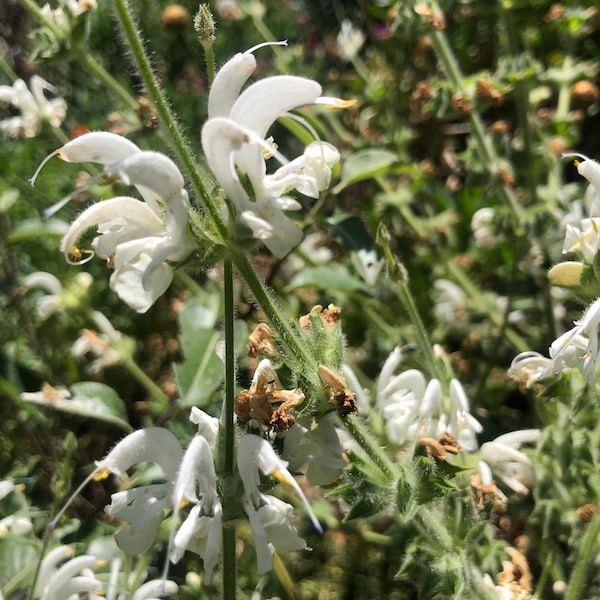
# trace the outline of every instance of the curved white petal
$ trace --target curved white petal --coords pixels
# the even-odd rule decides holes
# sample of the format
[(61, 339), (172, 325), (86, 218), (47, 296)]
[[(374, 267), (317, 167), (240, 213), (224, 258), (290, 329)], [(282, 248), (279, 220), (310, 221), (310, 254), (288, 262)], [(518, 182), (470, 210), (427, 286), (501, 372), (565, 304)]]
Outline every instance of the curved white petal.
[(124, 302), (139, 313), (145, 313), (154, 303), (169, 287), (173, 278), (173, 268), (165, 262), (155, 261), (155, 257), (161, 245), (165, 243), (165, 238), (156, 237), (154, 238), (141, 238), (122, 243), (117, 246), (114, 258), (114, 271), (110, 278), (110, 286)]
[(121, 440), (108, 454), (102, 461), (96, 462), (97, 472), (108, 471), (118, 475), (125, 471), (135, 464), (144, 461), (154, 462), (160, 467), (168, 480), (172, 480), (182, 459), (183, 451), (176, 436), (168, 430), (160, 427), (150, 427), (133, 432)]
[(115, 493), (111, 496), (111, 503), (106, 509), (106, 513), (130, 523), (115, 535), (115, 540), (120, 549), (131, 554), (143, 554), (149, 549), (154, 539), (157, 530), (164, 517), (163, 511), (170, 502), (171, 484), (153, 484)]
[(208, 121), (203, 125), (201, 137), (203, 150), (209, 167), (229, 198), (235, 203), (238, 208), (247, 205), (249, 201), (249, 197), (240, 182), (235, 169), (233, 158), (233, 154), (249, 142), (248, 137), (241, 126), (230, 119), (222, 117), (217, 117)]
[[(315, 81), (305, 78), (288, 75), (280, 75), (263, 79), (249, 86), (239, 97), (232, 108), (230, 114), (230, 118), (256, 133), (260, 138), (264, 138), (268, 130), (277, 119), (285, 113), (294, 108), (312, 103), (321, 94), (321, 86)], [(262, 149), (259, 145), (255, 144), (245, 147), (236, 154), (235, 163), (249, 176), (255, 189), (259, 190), (266, 172)]]
[(210, 90), (208, 102), (208, 119), (221, 116), (228, 116), (244, 84), (256, 68), (256, 60), (252, 53), (246, 52), (237, 54), (224, 65), (216, 74)]
[(36, 288), (42, 288), (50, 294), (60, 294), (62, 291), (62, 285), (58, 278), (48, 272), (38, 271), (30, 274), (23, 280), (23, 284), (27, 289)]
[(253, 131), (263, 138), (276, 119), (293, 108), (313, 103), (321, 93), (321, 86), (316, 81), (306, 78), (290, 75), (277, 75), (257, 81), (242, 92), (234, 104), (229, 115), (231, 119)]
[[(123, 237), (130, 239), (134, 237), (139, 237), (138, 232), (142, 232), (146, 235), (158, 234), (163, 231), (164, 225), (158, 216), (148, 208), (146, 204), (134, 198), (124, 196), (121, 196), (99, 202), (89, 207), (76, 218), (61, 241), (60, 249), (67, 257), (81, 236), (87, 229), (105, 223), (114, 223), (116, 216), (122, 215), (124, 229), (114, 242), (115, 247)], [(114, 248), (103, 248), (104, 256), (114, 252)]]
[(124, 159), (129, 156), (142, 151), (134, 143), (122, 136), (108, 132), (100, 131), (96, 132), (90, 132), (73, 139), (58, 150), (56, 152), (60, 158), (67, 162), (96, 162), (105, 165), (109, 165)]

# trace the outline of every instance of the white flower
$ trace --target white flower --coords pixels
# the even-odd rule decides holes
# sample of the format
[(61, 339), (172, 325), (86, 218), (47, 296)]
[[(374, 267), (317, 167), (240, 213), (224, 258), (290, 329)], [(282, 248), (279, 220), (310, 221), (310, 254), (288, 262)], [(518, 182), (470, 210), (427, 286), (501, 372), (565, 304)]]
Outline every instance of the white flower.
[(22, 136), (28, 138), (35, 137), (41, 130), (42, 123), (46, 121), (53, 127), (59, 127), (65, 118), (67, 106), (63, 98), (46, 99), (45, 91), (56, 93), (56, 88), (35, 74), (30, 81), (30, 89), (22, 79), (16, 80), (12, 86), (0, 85), (0, 102), (10, 103), (21, 112), (21, 116), (14, 116), (0, 121), (0, 130), (7, 136), (12, 138)]
[(566, 226), (566, 233), (563, 248), (563, 253), (572, 252), (578, 252), (589, 263), (593, 262), (600, 246), (600, 219), (598, 218), (600, 209), (600, 164), (584, 155), (573, 152), (573, 154), (563, 154), (563, 158), (573, 158), (579, 174), (586, 178), (590, 184), (585, 195), (585, 202), (588, 212), (588, 217), (580, 220), (579, 227), (569, 221)]
[(145, 552), (151, 545), (156, 531), (163, 518), (163, 509), (170, 506), (173, 485), (183, 452), (177, 438), (167, 429), (156, 427), (150, 427), (133, 432), (121, 440), (107, 455), (103, 460), (96, 462), (96, 467), (73, 494), (49, 525), (52, 530), (72, 500), (91, 479), (100, 480), (112, 474), (119, 476), (135, 464), (146, 461), (156, 463), (164, 476), (166, 483), (147, 485), (113, 494), (110, 505), (105, 512), (130, 522), (129, 526), (119, 532), (116, 537), (119, 547), (129, 553), (138, 554)]
[(600, 246), (600, 218), (597, 217), (593, 218), (586, 218), (582, 219), (580, 227), (568, 224), (566, 228), (565, 238), (562, 251), (564, 253), (576, 252), (581, 254), (582, 258), (589, 263), (593, 262)]
[[(100, 566), (103, 562), (91, 555), (84, 555), (73, 558), (73, 547), (63, 545), (55, 548), (47, 554), (41, 562), (33, 597), (42, 600), (58, 600), (70, 598), (75, 595), (79, 597), (80, 593), (89, 593), (101, 590), (103, 586), (101, 582), (92, 575), (84, 575), (80, 573), (92, 567)], [(70, 559), (59, 567), (58, 565), (66, 559)]]
[(600, 315), (600, 298), (589, 306), (580, 320), (575, 322), (575, 326), (555, 340), (550, 347), (549, 353), (552, 362), (548, 369), (548, 374), (555, 374), (571, 368), (577, 368), (591, 386), (595, 385), (596, 373), (600, 359), (598, 355)]
[(87, 229), (97, 227), (98, 235), (92, 242), (95, 253), (104, 258), (114, 270), (110, 278), (110, 286), (123, 301), (140, 313), (146, 312), (167, 289), (173, 278), (173, 269), (167, 261), (177, 262), (186, 258), (194, 248), (188, 227), (188, 199), (182, 176), (175, 164), (163, 154), (141, 150), (126, 138), (107, 132), (92, 132), (73, 139), (54, 153), (67, 162), (98, 162), (106, 167), (102, 174), (110, 178), (118, 178), (126, 184), (135, 186), (145, 201), (127, 196), (120, 196), (98, 202), (85, 210), (71, 225), (61, 242), (61, 250), (70, 263), (87, 262), (94, 252), (79, 250), (75, 244)]
[(456, 378), (450, 381), (447, 393), (443, 391), (440, 381), (435, 378), (427, 381), (423, 373), (415, 369), (410, 369), (398, 375), (392, 373), (401, 361), (401, 348), (396, 348), (388, 358), (382, 369), (377, 388), (377, 406), (384, 418), (386, 434), (389, 440), (398, 445), (402, 445), (416, 442), (419, 437), (429, 437), (438, 438), (447, 432), (454, 436), (467, 451), (475, 451), (478, 446), (476, 434), (482, 432), (482, 426), (470, 413), (467, 397), (462, 386)]
[(497, 246), (501, 239), (495, 232), (492, 226), (496, 216), (494, 208), (488, 207), (483, 207), (475, 212), (471, 219), (471, 227), (476, 245), (480, 248), (487, 249), (491, 249)]
[[(275, 121), (290, 110), (306, 104), (327, 103), (337, 106), (345, 106), (339, 99), (321, 97), (321, 87), (317, 82), (305, 78), (286, 75), (267, 77), (239, 92), (257, 65), (251, 50), (238, 54), (225, 64), (216, 75), (209, 94), (208, 113), (209, 118), (202, 129), (202, 143), (208, 164), (236, 209), (238, 218), (278, 257), (283, 257), (300, 242), (303, 233), (284, 215), (283, 210), (296, 210), (301, 207), (297, 201), (283, 194), (292, 188), (315, 199), (329, 184), (331, 177), (331, 168), (339, 159), (339, 153), (332, 145), (322, 142), (313, 142), (306, 149), (303, 155), (289, 162), (277, 152), (275, 144), (265, 139), (268, 130)], [(274, 155), (284, 165), (272, 175), (266, 175), (265, 155)], [(254, 200), (251, 199), (239, 180), (235, 167), (248, 175), (254, 194)]]
[(259, 491), (260, 478), (259, 471), (266, 475), (272, 475), (281, 482), (291, 486), (302, 500), (316, 529), (322, 533), (321, 527), (300, 487), (287, 469), (287, 462), (278, 457), (269, 443), (259, 436), (247, 434), (240, 439), (237, 456), (239, 473), (244, 487), (243, 506), (249, 518), (255, 539), (257, 552), (258, 573), (263, 574), (272, 568), (275, 549), (290, 550), (307, 549), (305, 542), (298, 535), (291, 523), (293, 508), (289, 505)]
[(552, 361), (548, 358), (535, 351), (525, 351), (515, 356), (511, 363), (511, 365), (507, 372), (508, 377), (516, 381), (527, 388), (531, 388), (533, 385), (544, 377), (548, 375), (548, 371), (550, 370)]
[(133, 432), (120, 441), (115, 447), (102, 461), (96, 462), (96, 469), (91, 476), (97, 480), (105, 477), (110, 473), (120, 475), (135, 464), (145, 461), (156, 463), (166, 479), (166, 483), (146, 485), (113, 494), (110, 505), (106, 509), (107, 513), (129, 522), (129, 526), (120, 531), (115, 538), (120, 548), (129, 553), (138, 554), (147, 551), (163, 518), (163, 509), (171, 505), (171, 497), (174, 481), (183, 453), (177, 438), (169, 431), (163, 428), (151, 427)]
[[(105, 592), (100, 595), (90, 594), (89, 600), (122, 600), (126, 597), (135, 600), (153, 600), (163, 596), (176, 594), (178, 590), (178, 586), (172, 581), (164, 579), (155, 579), (140, 585), (140, 581), (146, 576), (145, 573), (141, 574), (132, 571), (127, 578), (125, 573), (121, 573), (122, 565), (122, 560), (119, 558), (113, 558), (110, 564), (110, 572), (108, 576), (108, 581)], [(103, 539), (100, 546), (106, 553), (106, 546)], [(92, 543), (90, 549), (96, 544)], [(135, 586), (140, 586), (136, 589), (135, 590)]]
[(436, 279), (433, 284), (434, 312), (436, 318), (439, 322), (452, 324), (457, 322), (459, 311), (464, 310), (466, 303), (466, 295), (462, 288), (452, 281), (445, 279)]
[(33, 530), (33, 524), (30, 518), (25, 516), (11, 515), (0, 520), (0, 539), (9, 533), (13, 535), (24, 535)]
[(518, 449), (524, 444), (535, 444), (540, 438), (541, 434), (540, 430), (533, 429), (515, 431), (499, 436), (495, 440), (482, 444), (481, 449), (482, 458), (496, 475), (500, 477), (511, 489), (520, 494), (526, 494), (533, 483), (533, 474), (528, 456)]
[[(205, 582), (210, 583), (213, 571), (218, 561), (220, 551), (222, 534), (222, 508), (216, 485), (216, 476), (212, 451), (207, 440), (200, 435), (196, 435), (185, 452), (174, 487), (173, 500), (174, 507), (173, 524), (169, 545), (169, 557), (172, 562), (178, 562), (187, 548), (200, 555), (204, 562)], [(175, 535), (174, 531), (180, 508), (190, 501), (195, 504)]]
[(333, 413), (319, 420), (317, 427), (311, 428), (312, 417), (302, 417), (297, 419), (291, 429), (285, 432), (283, 454), (288, 461), (291, 469), (296, 471), (305, 464), (307, 465), (306, 476), (310, 484), (323, 486), (330, 484), (337, 480), (346, 464), (341, 456), (343, 451), (334, 422), (335, 417)]
[(361, 30), (355, 27), (348, 19), (344, 19), (341, 24), (341, 28), (336, 40), (339, 55), (343, 60), (351, 61), (355, 59), (359, 52), (365, 41), (365, 36)]
[(92, 283), (93, 279), (89, 273), (78, 273), (73, 283), (76, 290), (76, 294), (71, 293), (68, 285), (65, 291), (61, 282), (52, 274), (45, 272), (33, 272), (23, 280), (23, 286), (28, 289), (40, 288), (47, 293), (39, 297), (37, 301), (36, 308), (39, 318), (45, 320), (53, 314), (67, 309), (79, 298), (81, 294), (88, 290)]

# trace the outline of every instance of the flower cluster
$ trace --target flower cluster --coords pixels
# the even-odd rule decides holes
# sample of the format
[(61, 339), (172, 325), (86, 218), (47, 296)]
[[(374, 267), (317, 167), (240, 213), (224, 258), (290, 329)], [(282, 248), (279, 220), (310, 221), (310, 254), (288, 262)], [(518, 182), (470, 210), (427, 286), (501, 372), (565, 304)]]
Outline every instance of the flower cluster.
[[(219, 427), (218, 420), (194, 407), (190, 418), (198, 427), (198, 432), (184, 453), (175, 435), (165, 429), (152, 427), (135, 431), (120, 441), (96, 467), (81, 487), (91, 479), (99, 480), (111, 474), (120, 475), (135, 464), (146, 461), (156, 463), (166, 481), (137, 487), (113, 494), (107, 513), (128, 523), (115, 537), (120, 548), (131, 554), (141, 554), (148, 550), (167, 509), (172, 509), (173, 515), (168, 557), (173, 562), (178, 562), (187, 550), (198, 553), (204, 561), (205, 581), (209, 583), (218, 561), (221, 547), (223, 507), (214, 465), (213, 450)], [(275, 550), (296, 550), (309, 548), (292, 525), (293, 507), (271, 495), (263, 493), (260, 488), (260, 474), (270, 476), (292, 488), (302, 500), (316, 529), (322, 530), (304, 494), (287, 467), (288, 463), (277, 455), (269, 442), (254, 434), (246, 434), (240, 438), (237, 453), (237, 467), (243, 489), (241, 507), (247, 515), (255, 537), (259, 573), (263, 574), (272, 568)], [(177, 528), (179, 514), (188, 503), (192, 506), (182, 524)], [(67, 507), (68, 503), (53, 520), (53, 526)]]
[[(91, 132), (75, 138), (49, 156), (57, 155), (66, 162), (95, 162), (106, 166), (102, 175), (135, 186), (144, 201), (128, 196), (119, 196), (101, 201), (89, 207), (74, 220), (61, 242), (61, 249), (68, 261), (75, 264), (86, 262), (95, 254), (105, 259), (113, 270), (109, 285), (123, 301), (140, 313), (146, 312), (167, 289), (173, 278), (173, 267), (168, 263), (182, 261), (192, 252), (194, 245), (188, 226), (189, 212), (188, 198), (182, 175), (173, 161), (161, 153), (141, 150), (132, 142), (121, 136), (107, 132)], [(98, 234), (92, 242), (92, 250), (80, 250), (77, 246), (78, 239), (91, 227), (96, 227)]]
[(11, 105), (22, 114), (10, 117), (0, 121), (0, 130), (8, 137), (12, 138), (21, 137), (32, 138), (40, 133), (43, 122), (47, 122), (53, 127), (59, 127), (65, 118), (67, 107), (65, 100), (59, 97), (48, 99), (45, 95), (46, 90), (56, 94), (57, 90), (49, 83), (37, 75), (31, 77), (29, 88), (22, 79), (16, 80), (12, 86), (0, 85), (0, 101)]
[(390, 355), (382, 368), (378, 382), (376, 407), (383, 415), (387, 437), (392, 442), (399, 445), (412, 444), (422, 437), (439, 438), (445, 433), (449, 433), (457, 439), (460, 445), (468, 451), (475, 451), (478, 446), (476, 434), (482, 432), (482, 425), (469, 413), (469, 403), (461, 383), (455, 378), (451, 379), (446, 394), (439, 379), (434, 378), (427, 380), (421, 371), (414, 369), (407, 370), (397, 375), (394, 372), (402, 360), (402, 350), (397, 347)]
[[(265, 78), (240, 91), (257, 65), (253, 53), (259, 46), (242, 53), (238, 53), (223, 66), (216, 75), (209, 94), (208, 119), (202, 130), (202, 144), (208, 164), (234, 206), (237, 218), (252, 231), (253, 237), (262, 241), (278, 257), (283, 257), (302, 240), (302, 232), (285, 214), (283, 210), (299, 210), (300, 204), (285, 192), (295, 190), (314, 199), (330, 184), (332, 166), (339, 161), (339, 153), (332, 145), (319, 141), (309, 144), (302, 155), (289, 162), (278, 152), (276, 144), (265, 136), (274, 121), (296, 107), (317, 103), (341, 108), (348, 104), (338, 99), (321, 96), (321, 86), (315, 81), (298, 76), (280, 75)], [(283, 165), (272, 174), (267, 174), (265, 157), (275, 156)], [(253, 191), (252, 199), (238, 177), (237, 168), (247, 176)]]
[[(590, 304), (572, 328), (553, 341), (549, 349), (549, 358), (534, 351), (521, 353), (514, 359), (509, 372), (510, 377), (529, 387), (537, 381), (576, 368), (591, 387), (595, 386), (597, 370), (600, 365), (599, 349), (600, 298)], [(567, 286), (577, 288), (580, 284), (583, 271), (589, 266), (590, 272), (595, 271), (592, 265), (596, 260), (600, 243), (600, 164), (580, 154), (575, 154), (577, 171), (591, 183), (586, 192), (585, 204), (589, 207), (590, 217), (582, 219), (580, 227), (567, 223), (563, 252), (577, 252), (583, 260), (583, 264), (570, 261), (556, 265), (549, 274), (552, 282), (557, 285), (566, 285), (565, 276), (569, 282)], [(571, 276), (574, 267), (576, 276)], [(568, 268), (560, 269), (561, 265)]]

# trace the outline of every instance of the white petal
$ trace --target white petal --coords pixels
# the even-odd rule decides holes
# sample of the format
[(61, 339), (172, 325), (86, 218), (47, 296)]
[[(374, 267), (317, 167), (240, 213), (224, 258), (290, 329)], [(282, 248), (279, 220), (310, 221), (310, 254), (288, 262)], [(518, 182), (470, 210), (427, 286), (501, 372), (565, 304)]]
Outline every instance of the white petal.
[(178, 592), (178, 586), (172, 581), (168, 580), (156, 579), (145, 583), (141, 586), (138, 589), (133, 595), (131, 600), (151, 600), (159, 596), (172, 595)]
[(183, 177), (174, 162), (162, 153), (150, 151), (143, 151), (125, 158), (109, 167), (108, 174), (117, 175), (124, 183), (151, 190), (166, 202), (171, 199), (176, 199), (180, 197), (180, 193), (183, 188), (184, 182)]
[(233, 58), (223, 65), (216, 75), (210, 89), (208, 104), (208, 115), (209, 119), (220, 116), (228, 116), (233, 105), (239, 94), (242, 87), (256, 67), (256, 60), (252, 53), (237, 53)]
[(288, 75), (280, 75), (265, 78), (251, 85), (239, 96), (230, 113), (230, 118), (250, 129), (263, 138), (275, 120), (293, 108), (313, 103), (321, 92), (321, 86), (315, 81), (306, 78)]
[(173, 270), (171, 266), (161, 261), (156, 261), (155, 256), (164, 238), (144, 238), (123, 243), (118, 246), (114, 258), (115, 269), (110, 279), (110, 288), (129, 306), (140, 313), (146, 312), (167, 289), (171, 284), (173, 277)]
[(587, 179), (596, 191), (597, 194), (600, 194), (600, 164), (592, 159), (587, 159), (579, 163), (577, 167), (578, 172)]
[(106, 470), (118, 475), (125, 471), (138, 462), (147, 461), (154, 462), (160, 466), (167, 479), (173, 479), (181, 460), (183, 453), (179, 442), (173, 433), (166, 429), (158, 427), (150, 427), (133, 432), (120, 441), (108, 454), (102, 461), (96, 462), (97, 470)]
[(100, 131), (87, 133), (75, 138), (66, 144), (57, 151), (58, 156), (67, 162), (96, 162), (105, 165), (109, 165), (121, 160), (131, 155), (141, 151), (134, 143), (122, 136), (108, 132)]
[(216, 485), (216, 477), (212, 452), (207, 440), (202, 435), (196, 435), (192, 440), (183, 457), (174, 489), (174, 502), (178, 505), (185, 499), (192, 501), (198, 501), (198, 493), (202, 496), (217, 496)]
[(41, 288), (45, 290), (50, 294), (59, 294), (63, 289), (60, 281), (53, 275), (47, 272), (34, 272), (27, 276), (23, 281), (23, 285), (27, 288)]
[(208, 165), (227, 195), (239, 208), (249, 204), (249, 198), (239, 180), (233, 163), (233, 153), (238, 150), (249, 141), (247, 136), (239, 125), (229, 119), (217, 117), (206, 122), (201, 130), (202, 145)]
[[(93, 204), (77, 217), (61, 241), (60, 249), (67, 257), (81, 236), (88, 229), (104, 223), (113, 221), (117, 215), (122, 215), (128, 231), (121, 234), (130, 240), (132, 236), (138, 237), (137, 232), (143, 232), (147, 235), (158, 234), (164, 230), (164, 223), (149, 209), (145, 203), (127, 196), (120, 196)], [(136, 230), (136, 234), (129, 232), (132, 228)], [(120, 240), (120, 236), (115, 241), (115, 246)], [(104, 249), (105, 253), (109, 249)]]

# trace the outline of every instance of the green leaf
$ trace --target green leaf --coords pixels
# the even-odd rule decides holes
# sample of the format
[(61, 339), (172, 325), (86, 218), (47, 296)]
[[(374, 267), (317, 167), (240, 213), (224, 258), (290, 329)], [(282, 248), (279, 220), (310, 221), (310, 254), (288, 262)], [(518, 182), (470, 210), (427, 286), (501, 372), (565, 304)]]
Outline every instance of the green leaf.
[(132, 428), (128, 420), (125, 404), (114, 389), (100, 382), (79, 382), (71, 385), (71, 392), (72, 394), (68, 408), (61, 408), (76, 414), (109, 422), (127, 431), (131, 431)]
[[(179, 318), (181, 329), (181, 344), (185, 362), (173, 366), (183, 406), (204, 406), (223, 382), (224, 370), (223, 360), (216, 353), (217, 343), (223, 339), (223, 333), (215, 328), (220, 312), (220, 304), (218, 296), (208, 294), (202, 297), (196, 297), (187, 302)], [(245, 346), (247, 335), (247, 328), (244, 322), (238, 321), (234, 324), (237, 356)]]
[(127, 431), (133, 430), (128, 421), (125, 405), (115, 390), (100, 382), (79, 382), (72, 385), (70, 397), (57, 391), (56, 397), (51, 397), (43, 392), (36, 394), (25, 394), (21, 396), (23, 400), (61, 411), (111, 423)]
[(68, 231), (69, 225), (64, 221), (56, 219), (51, 219), (45, 222), (37, 218), (22, 220), (8, 236), (8, 242), (13, 243), (19, 241), (43, 238), (47, 236), (53, 236), (62, 237)]
[(0, 194), (0, 213), (7, 212), (15, 203), (19, 197), (19, 191), (14, 188), (9, 188), (1, 193)]
[[(0, 587), (5, 593), (9, 592), (8, 584), (17, 589), (28, 587), (33, 577), (39, 555), (39, 549), (36, 545), (32, 543), (31, 538), (9, 534), (4, 537), (0, 540)], [(18, 597), (15, 595), (9, 597)]]
[(359, 279), (349, 274), (345, 268), (334, 268), (327, 266), (320, 266), (305, 269), (298, 273), (293, 279), (287, 287), (287, 290), (301, 288), (311, 288), (326, 289), (330, 292), (336, 291), (345, 293), (360, 292), (369, 293), (369, 288)]
[(341, 176), (341, 180), (333, 190), (335, 195), (348, 186), (359, 181), (371, 178), (382, 173), (398, 160), (398, 155), (388, 150), (378, 149), (366, 149), (352, 154), (346, 158), (342, 167)]

